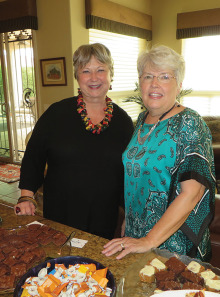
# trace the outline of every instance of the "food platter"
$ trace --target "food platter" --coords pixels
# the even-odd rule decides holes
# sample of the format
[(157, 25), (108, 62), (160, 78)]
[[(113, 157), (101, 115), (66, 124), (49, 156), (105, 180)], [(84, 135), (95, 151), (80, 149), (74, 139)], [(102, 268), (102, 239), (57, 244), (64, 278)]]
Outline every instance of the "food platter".
[[(31, 269), (25, 274), (22, 276), (17, 285), (14, 291), (14, 297), (19, 297), (22, 295), (22, 291), (23, 291), (22, 287), (25, 281), (28, 277), (37, 276), (39, 271), (43, 268), (47, 266), (47, 263), (50, 263), (51, 267), (48, 269), (48, 273), (54, 269), (56, 263), (57, 264), (64, 264), (67, 268), (69, 265), (82, 264), (89, 264), (93, 263), (95, 264), (97, 269), (101, 269), (105, 268), (102, 264), (92, 259), (83, 257), (75, 256), (67, 256), (65, 257), (60, 257), (48, 260), (36, 266)], [(106, 276), (108, 280), (109, 280), (107, 286), (108, 287), (112, 289), (112, 292), (110, 296), (111, 297), (115, 296), (116, 288), (116, 284), (113, 276), (109, 269)]]
[[(213, 267), (211, 264), (202, 262), (197, 259), (192, 258), (184, 255), (180, 255), (172, 253), (167, 250), (161, 250), (156, 248), (145, 254), (139, 260), (131, 265), (125, 272), (123, 276), (120, 280), (117, 287), (117, 297), (147, 297), (154, 296), (154, 290), (157, 288), (155, 283), (148, 284), (150, 283), (145, 283), (140, 281), (139, 272), (149, 261), (156, 257), (164, 262), (171, 257), (175, 256), (179, 258), (183, 263), (187, 265), (193, 260), (194, 260), (200, 263), (207, 269), (211, 269), (215, 274), (220, 275), (220, 269)], [(156, 294), (157, 297), (164, 297), (164, 295)], [(175, 297), (180, 296), (175, 293)], [(167, 295), (170, 296), (172, 295)]]
[(56, 258), (61, 250), (62, 244), (66, 243), (67, 237), (64, 233), (44, 224), (35, 221), (35, 222), (15, 228), (0, 228), (0, 235), (1, 239), (0, 246), (0, 268), (1, 272), (0, 285), (0, 295), (4, 295), (13, 292), (18, 279), (32, 267), (44, 261), (47, 256), (53, 251), (56, 256), (52, 255)]
[[(198, 292), (195, 290), (179, 290), (174, 291), (167, 291), (160, 293), (155, 294), (150, 297), (174, 297), (172, 296), (179, 297), (185, 297), (187, 293), (194, 292)], [(220, 294), (216, 293), (206, 291), (204, 292), (205, 296), (206, 297), (215, 297), (220, 296), (218, 295)]]

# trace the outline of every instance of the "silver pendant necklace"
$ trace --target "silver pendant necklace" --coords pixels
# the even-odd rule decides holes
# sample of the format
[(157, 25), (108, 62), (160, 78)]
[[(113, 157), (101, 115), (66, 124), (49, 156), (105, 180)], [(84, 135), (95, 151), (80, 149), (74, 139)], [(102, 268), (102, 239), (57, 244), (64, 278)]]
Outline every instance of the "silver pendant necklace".
[(141, 130), (146, 119), (149, 113), (149, 111), (145, 112), (147, 113), (145, 114), (139, 129), (138, 132), (138, 143), (141, 145), (143, 145), (146, 140), (149, 136), (155, 129), (159, 124), (164, 117), (176, 106), (176, 101), (175, 104), (167, 111), (163, 114), (161, 116), (158, 120), (145, 136), (141, 137), (140, 134), (141, 134)]

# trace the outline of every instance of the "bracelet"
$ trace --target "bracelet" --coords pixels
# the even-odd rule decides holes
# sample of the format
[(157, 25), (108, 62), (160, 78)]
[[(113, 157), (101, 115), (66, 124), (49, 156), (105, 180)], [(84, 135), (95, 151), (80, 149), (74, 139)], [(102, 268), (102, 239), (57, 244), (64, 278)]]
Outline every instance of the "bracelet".
[(22, 196), (18, 199), (18, 203), (26, 201), (29, 201), (33, 203), (36, 209), (37, 207), (37, 203), (33, 197), (27, 196)]

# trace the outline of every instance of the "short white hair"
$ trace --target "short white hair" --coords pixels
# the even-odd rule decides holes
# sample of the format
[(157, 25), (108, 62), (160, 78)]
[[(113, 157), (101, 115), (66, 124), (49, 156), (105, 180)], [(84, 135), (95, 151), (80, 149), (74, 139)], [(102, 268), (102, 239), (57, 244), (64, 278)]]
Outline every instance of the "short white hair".
[(156, 46), (152, 47), (149, 51), (143, 52), (139, 57), (137, 63), (137, 67), (139, 78), (142, 76), (145, 67), (148, 66), (149, 68), (164, 69), (169, 69), (173, 71), (177, 81), (178, 86), (180, 86), (183, 81), (185, 74), (185, 61), (183, 57), (184, 56), (182, 56), (172, 49), (166, 46), (162, 45), (158, 46)]

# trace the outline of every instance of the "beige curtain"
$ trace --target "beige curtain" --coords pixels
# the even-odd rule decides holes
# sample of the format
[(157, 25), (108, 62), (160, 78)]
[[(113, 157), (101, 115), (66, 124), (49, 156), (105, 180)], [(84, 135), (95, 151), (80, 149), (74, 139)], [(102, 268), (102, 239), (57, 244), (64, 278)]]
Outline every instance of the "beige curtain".
[(152, 40), (152, 18), (151, 16), (131, 9), (115, 3), (111, 2), (107, 0), (85, 0), (86, 16), (86, 28), (92, 28), (110, 32), (112, 32), (132, 36), (134, 36), (148, 40)]
[(220, 35), (220, 8), (219, 8), (214, 9), (197, 11), (182, 13), (177, 14), (177, 39), (189, 38), (194, 37), (198, 37), (216, 35)]
[(18, 30), (29, 29), (33, 29), (38, 30), (37, 9), (36, 4), (36, 0), (5, 0), (7, 1), (0, 2), (0, 33), (9, 32)]

